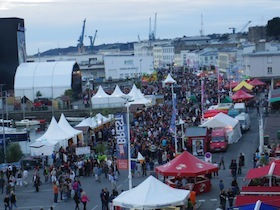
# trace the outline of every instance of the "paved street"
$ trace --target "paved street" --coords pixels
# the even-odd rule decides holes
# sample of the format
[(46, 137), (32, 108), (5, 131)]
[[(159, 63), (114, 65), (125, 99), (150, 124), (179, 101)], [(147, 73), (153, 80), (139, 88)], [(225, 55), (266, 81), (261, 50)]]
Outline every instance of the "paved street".
[[(243, 136), (238, 143), (230, 145), (228, 151), (224, 155), (226, 170), (219, 170), (219, 178), (212, 178), (212, 189), (209, 193), (197, 196), (197, 201), (201, 204), (199, 209), (204, 210), (215, 210), (219, 204), (219, 188), (218, 184), (220, 179), (224, 180), (225, 188), (229, 189), (232, 178), (230, 174), (229, 165), (231, 159), (237, 159), (241, 151), (245, 154), (245, 166), (242, 175), (237, 178), (238, 183), (240, 187), (244, 184), (244, 178), (248, 170), (253, 167), (252, 157), (259, 143), (258, 117), (255, 111), (250, 111), (252, 125), (250, 130), (246, 133)], [(16, 189), (18, 209), (30, 209), (34, 210), (42, 207), (46, 210), (53, 206), (55, 210), (74, 209), (75, 205), (72, 199), (67, 202), (61, 201), (57, 204), (53, 204), (53, 198), (52, 187), (50, 183), (43, 183), (40, 188), (40, 192), (38, 194), (32, 186), (31, 180), (32, 176), (32, 171), (29, 171), (29, 186)], [(100, 192), (102, 188), (107, 187), (111, 192), (111, 186), (108, 180), (103, 177), (101, 183), (94, 182), (94, 177), (81, 177), (82, 188), (86, 191), (90, 199), (87, 209), (92, 210), (94, 209), (99, 210), (101, 209)], [(121, 174), (119, 178), (118, 187), (119, 191), (128, 189), (127, 171), (121, 171)], [(136, 186), (146, 178), (142, 177), (140, 178), (133, 178), (133, 186)], [(220, 154), (213, 154), (213, 161), (219, 162)], [(0, 209), (5, 209), (1, 205)], [(264, 125), (267, 121), (265, 118)], [(3, 194), (1, 198), (3, 201)]]

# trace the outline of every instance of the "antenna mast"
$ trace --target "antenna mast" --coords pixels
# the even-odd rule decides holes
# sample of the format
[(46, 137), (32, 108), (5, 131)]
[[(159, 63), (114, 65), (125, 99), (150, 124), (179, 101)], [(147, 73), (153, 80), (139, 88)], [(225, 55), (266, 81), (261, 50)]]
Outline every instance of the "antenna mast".
[(201, 14), (201, 25), (200, 36), (204, 36), (203, 23), (203, 14)]

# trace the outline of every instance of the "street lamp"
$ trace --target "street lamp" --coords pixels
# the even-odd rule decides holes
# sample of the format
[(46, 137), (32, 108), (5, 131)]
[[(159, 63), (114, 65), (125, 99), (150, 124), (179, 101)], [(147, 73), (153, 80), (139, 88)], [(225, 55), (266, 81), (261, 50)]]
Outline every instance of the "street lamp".
[(2, 120), (3, 124), (2, 122), (3, 135), (3, 139), (4, 155), (4, 163), (6, 163), (6, 144), (5, 131), (4, 116), (4, 108), (3, 93), (3, 86), (5, 86), (5, 84), (0, 84), (1, 91), (1, 95), (2, 111)]
[(140, 59), (140, 91), (142, 91), (142, 59)]
[(127, 110), (126, 109), (127, 113), (126, 112), (127, 116), (127, 130), (128, 146), (128, 176), (129, 186), (129, 190), (132, 189), (132, 181), (131, 164), (131, 150), (130, 146), (131, 148), (130, 135), (130, 127), (129, 114), (130, 112), (129, 107), (130, 107), (129, 103), (129, 99), (127, 98), (126, 106)]

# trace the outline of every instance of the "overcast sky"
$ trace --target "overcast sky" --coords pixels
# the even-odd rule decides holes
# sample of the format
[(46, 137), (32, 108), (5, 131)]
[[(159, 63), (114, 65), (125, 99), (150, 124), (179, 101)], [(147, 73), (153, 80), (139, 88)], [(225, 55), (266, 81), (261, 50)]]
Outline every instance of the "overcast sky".
[[(138, 34), (141, 40), (147, 40), (149, 32), (149, 18), (152, 17), (152, 30), (154, 23), (154, 16), (157, 11), (157, 17), (156, 38), (172, 38), (198, 35), (201, 28), (201, 13), (203, 16), (203, 26), (204, 34), (221, 33), (230, 33), (229, 27), (235, 27), (237, 32), (243, 28), (248, 21), (252, 21), (248, 26), (257, 26), (266, 25), (268, 20), (280, 16), (280, 0), (0, 0), (0, 17), (16, 17), (23, 18), (25, 22), (26, 34), (26, 45), (28, 55), (37, 53), (39, 48), (40, 52), (59, 47), (77, 46), (77, 41), (81, 33), (83, 21), (86, 17), (86, 21), (85, 36), (94, 36), (95, 30), (98, 30), (95, 45), (119, 42), (127, 42), (138, 41)], [(84, 45), (89, 46), (89, 37), (84, 37)]]

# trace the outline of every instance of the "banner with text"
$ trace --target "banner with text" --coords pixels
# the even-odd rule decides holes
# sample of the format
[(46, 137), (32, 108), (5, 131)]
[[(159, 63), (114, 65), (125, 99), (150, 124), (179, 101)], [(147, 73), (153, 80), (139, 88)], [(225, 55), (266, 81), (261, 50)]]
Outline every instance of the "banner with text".
[(115, 121), (116, 139), (117, 143), (116, 147), (117, 153), (117, 159), (118, 169), (122, 169), (127, 170), (128, 168), (128, 135), (127, 128), (126, 115), (125, 113), (115, 114)]

